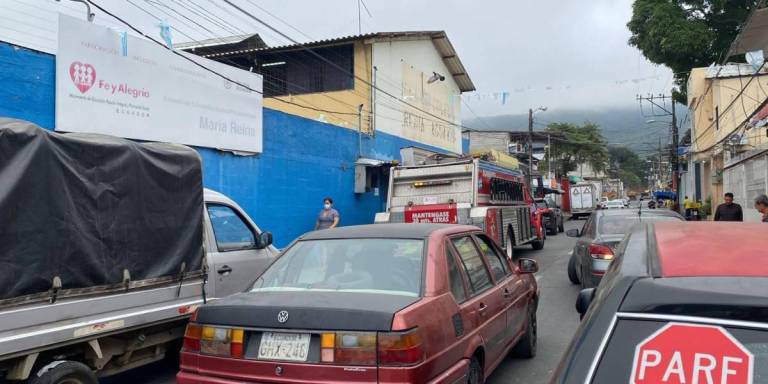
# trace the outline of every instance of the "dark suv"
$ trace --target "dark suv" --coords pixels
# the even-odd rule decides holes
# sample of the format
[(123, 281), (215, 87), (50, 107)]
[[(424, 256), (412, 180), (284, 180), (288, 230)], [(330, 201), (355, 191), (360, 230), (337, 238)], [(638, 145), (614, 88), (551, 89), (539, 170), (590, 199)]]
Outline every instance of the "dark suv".
[(577, 308), (584, 317), (582, 323), (554, 374), (551, 383), (768, 383), (768, 235), (741, 236), (738, 241), (722, 234), (766, 234), (765, 223), (659, 222), (636, 226), (617, 248), (616, 257), (598, 287), (582, 290), (577, 301)]

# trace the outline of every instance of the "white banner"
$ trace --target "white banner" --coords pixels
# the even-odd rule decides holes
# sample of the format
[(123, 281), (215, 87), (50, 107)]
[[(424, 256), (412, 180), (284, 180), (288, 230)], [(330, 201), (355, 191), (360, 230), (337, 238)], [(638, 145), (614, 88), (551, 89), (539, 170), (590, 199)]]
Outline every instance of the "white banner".
[(153, 42), (125, 34), (60, 14), (59, 23), (59, 45), (56, 60), (56, 131), (98, 133), (134, 139), (177, 143), (228, 150), (257, 153), (262, 151), (262, 79), (259, 75), (192, 55), (185, 54), (202, 65), (259, 93), (233, 83), (190, 62)]

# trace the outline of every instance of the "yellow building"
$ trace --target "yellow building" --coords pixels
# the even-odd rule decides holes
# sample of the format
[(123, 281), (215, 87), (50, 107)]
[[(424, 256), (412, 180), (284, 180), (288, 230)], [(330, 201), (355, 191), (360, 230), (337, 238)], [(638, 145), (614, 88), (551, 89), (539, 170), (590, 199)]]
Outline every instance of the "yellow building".
[(476, 90), (450, 41), (444, 31), (374, 33), (277, 47), (234, 47), (230, 44), (195, 49), (201, 56), (255, 71), (264, 76), (264, 106), (269, 108), (373, 135), (378, 131), (442, 150), (457, 153), (462, 153), (461, 118), (461, 93)]
[(711, 196), (713, 209), (722, 202), (723, 193), (734, 192), (736, 202), (741, 204), (746, 212), (751, 211), (752, 200), (758, 193), (764, 193), (768, 187), (768, 168), (764, 154), (768, 147), (768, 139), (764, 122), (768, 93), (768, 68), (762, 68), (758, 73), (751, 64), (729, 64), (727, 65), (693, 69), (688, 80), (688, 105), (691, 124), (691, 143), (686, 193), (703, 201)]

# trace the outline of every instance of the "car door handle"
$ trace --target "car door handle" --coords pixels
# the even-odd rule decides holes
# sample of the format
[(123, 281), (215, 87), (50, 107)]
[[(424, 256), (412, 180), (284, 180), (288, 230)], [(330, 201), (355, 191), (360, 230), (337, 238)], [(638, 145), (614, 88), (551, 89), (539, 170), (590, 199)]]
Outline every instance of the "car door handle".
[(223, 275), (224, 275), (228, 274), (232, 272), (232, 268), (226, 265), (225, 265), (221, 267), (216, 271), (220, 274)]
[(488, 308), (488, 306), (484, 303), (480, 303), (478, 311), (481, 316), (485, 314), (485, 312)]
[(503, 291), (503, 297), (505, 298), (509, 298), (513, 295), (512, 294), (507, 287)]

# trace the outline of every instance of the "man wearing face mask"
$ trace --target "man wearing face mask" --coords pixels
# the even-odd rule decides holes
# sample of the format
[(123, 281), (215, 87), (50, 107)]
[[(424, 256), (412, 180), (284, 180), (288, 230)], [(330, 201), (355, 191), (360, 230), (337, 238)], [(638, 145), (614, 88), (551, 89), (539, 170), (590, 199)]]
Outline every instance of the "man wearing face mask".
[(315, 230), (335, 228), (339, 222), (339, 212), (332, 208), (333, 201), (330, 197), (326, 197), (323, 201), (324, 203), (324, 207), (320, 212), (316, 221)]

